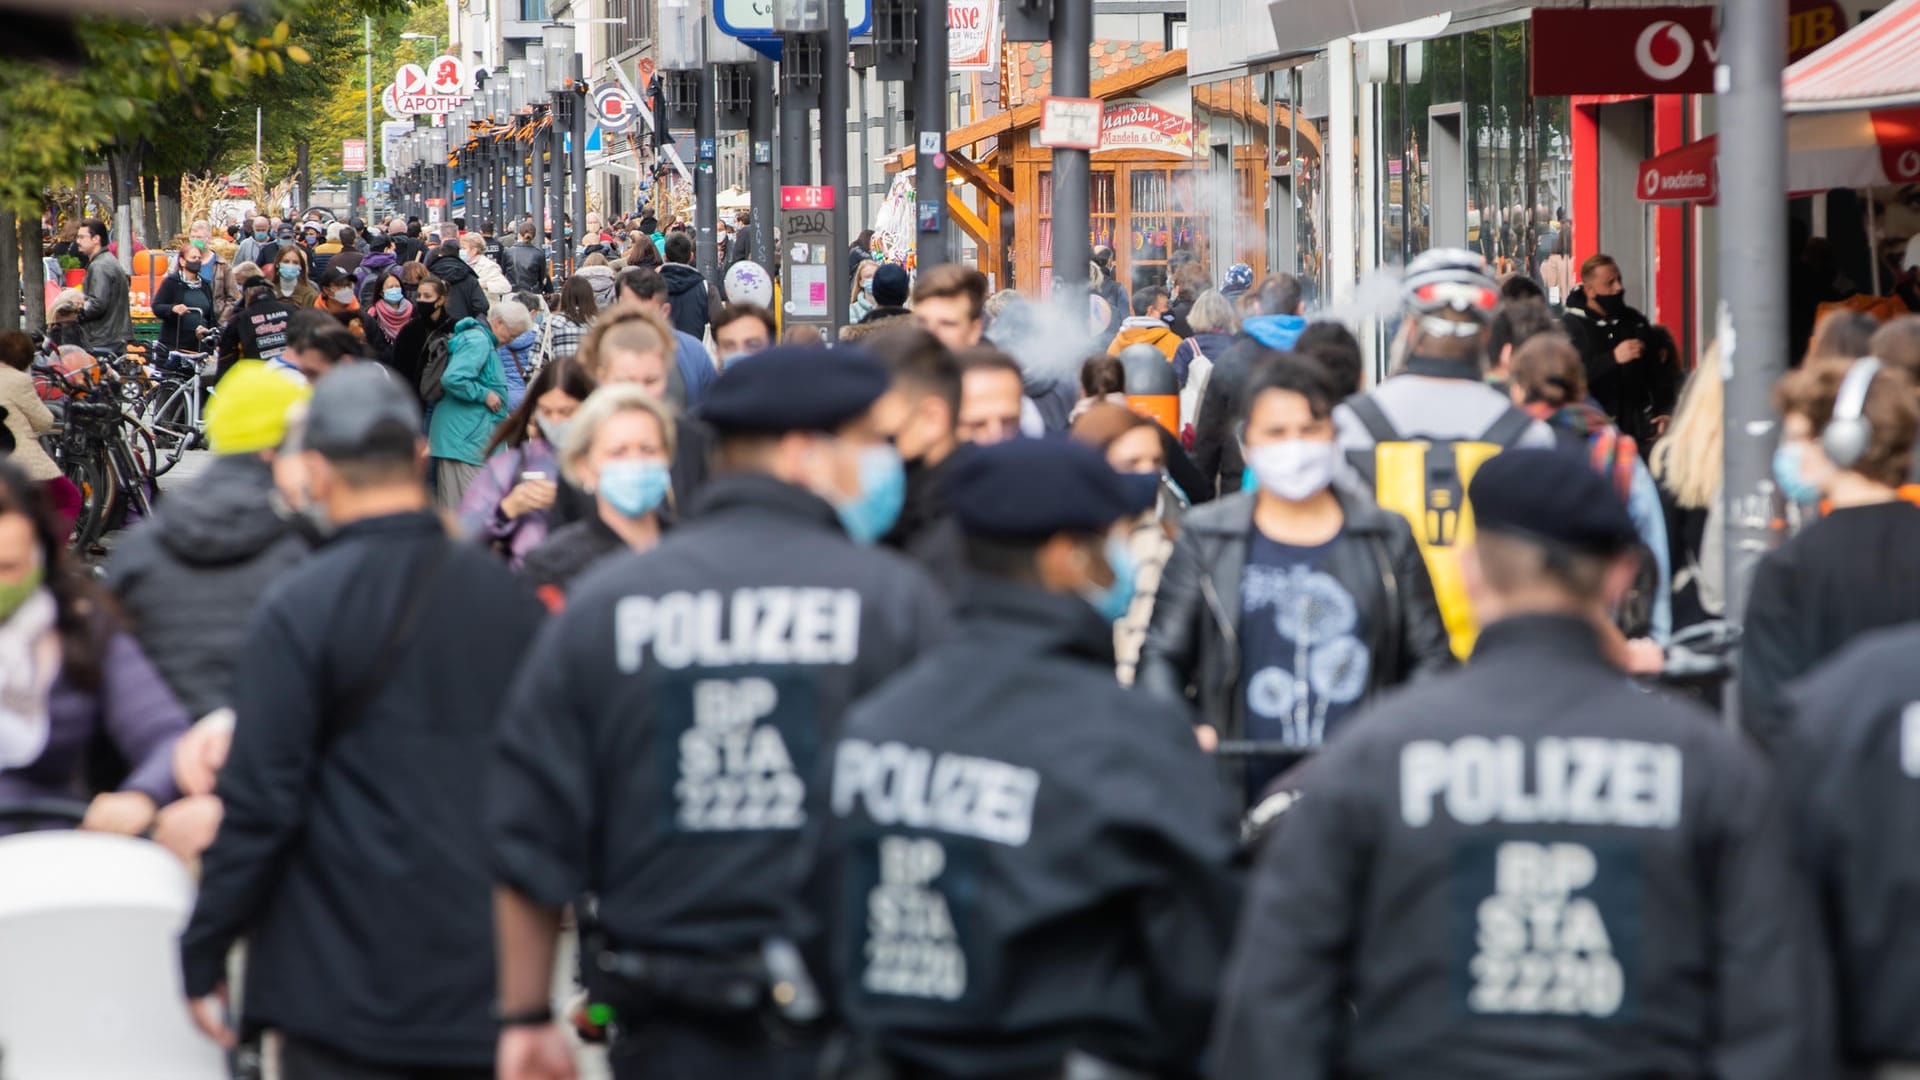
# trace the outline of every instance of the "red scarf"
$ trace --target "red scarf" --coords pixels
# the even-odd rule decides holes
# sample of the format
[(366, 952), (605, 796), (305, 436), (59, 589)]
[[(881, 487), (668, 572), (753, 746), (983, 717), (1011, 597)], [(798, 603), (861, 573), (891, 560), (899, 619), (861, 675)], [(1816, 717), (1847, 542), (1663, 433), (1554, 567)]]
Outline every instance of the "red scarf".
[(409, 301), (403, 300), (398, 308), (391, 306), (383, 298), (372, 307), (371, 312), (388, 339), (395, 339), (410, 320), (413, 313), (413, 304)]

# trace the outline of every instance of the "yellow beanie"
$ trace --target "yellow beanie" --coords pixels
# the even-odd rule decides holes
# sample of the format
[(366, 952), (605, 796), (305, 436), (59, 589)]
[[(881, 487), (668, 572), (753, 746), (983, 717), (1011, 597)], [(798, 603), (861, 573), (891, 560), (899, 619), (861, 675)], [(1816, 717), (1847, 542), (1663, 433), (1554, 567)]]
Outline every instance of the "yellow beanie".
[(206, 433), (214, 452), (221, 455), (251, 453), (278, 447), (287, 433), (289, 410), (311, 396), (311, 388), (293, 372), (276, 369), (259, 360), (243, 360), (236, 363), (217, 383), (205, 418)]

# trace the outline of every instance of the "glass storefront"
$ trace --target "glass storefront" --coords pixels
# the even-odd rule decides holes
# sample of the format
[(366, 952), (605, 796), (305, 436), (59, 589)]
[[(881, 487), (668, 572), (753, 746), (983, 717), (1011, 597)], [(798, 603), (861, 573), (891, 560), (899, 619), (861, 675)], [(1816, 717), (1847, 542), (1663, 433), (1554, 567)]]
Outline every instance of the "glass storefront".
[(1388, 81), (1380, 87), (1378, 128), (1381, 154), (1378, 215), (1382, 262), (1402, 262), (1437, 244), (1459, 244), (1481, 252), (1497, 273), (1522, 273), (1539, 280), (1563, 272), (1569, 221), (1572, 146), (1570, 101), (1565, 97), (1535, 98), (1528, 91), (1529, 22), (1522, 20), (1392, 48)]
[(1210, 242), (1203, 253), (1217, 282), (1233, 263), (1247, 263), (1257, 275), (1286, 271), (1301, 278), (1310, 298), (1320, 294), (1324, 267), (1321, 239), (1326, 230), (1321, 143), (1325, 114), (1324, 65), (1309, 65), (1231, 77), (1196, 85), (1192, 90), (1197, 153), (1208, 166), (1197, 176), (1191, 204), (1199, 210), (1199, 226)]

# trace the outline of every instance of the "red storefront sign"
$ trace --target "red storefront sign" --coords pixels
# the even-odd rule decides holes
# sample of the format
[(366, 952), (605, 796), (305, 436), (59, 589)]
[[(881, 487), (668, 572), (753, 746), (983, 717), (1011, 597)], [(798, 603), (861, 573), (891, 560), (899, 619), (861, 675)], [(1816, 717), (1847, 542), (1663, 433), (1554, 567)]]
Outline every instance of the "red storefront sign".
[(1537, 96), (1593, 94), (1712, 93), (1717, 53), (1712, 7), (1655, 7), (1647, 8), (1572, 9), (1536, 8), (1532, 15), (1532, 93)]
[(1129, 149), (1148, 150), (1190, 156), (1193, 151), (1192, 120), (1160, 105), (1141, 99), (1125, 99), (1106, 103), (1101, 118), (1100, 151)]
[(1638, 171), (1637, 193), (1640, 200), (1646, 202), (1697, 202), (1711, 204), (1717, 201), (1717, 140), (1709, 137), (1670, 152), (1642, 161)]

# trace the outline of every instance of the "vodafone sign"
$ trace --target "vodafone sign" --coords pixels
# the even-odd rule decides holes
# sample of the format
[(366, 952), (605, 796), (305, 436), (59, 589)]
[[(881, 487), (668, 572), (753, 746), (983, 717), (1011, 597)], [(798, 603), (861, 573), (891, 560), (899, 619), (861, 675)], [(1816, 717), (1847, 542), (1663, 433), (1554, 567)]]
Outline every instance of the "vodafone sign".
[(1717, 201), (1717, 140), (1708, 138), (1641, 162), (1638, 172), (1638, 198), (1645, 202), (1695, 202), (1711, 204)]
[(1713, 93), (1717, 52), (1712, 7), (1649, 7), (1641, 8), (1575, 9), (1539, 8), (1532, 13), (1532, 94), (1543, 96), (1596, 94)]

